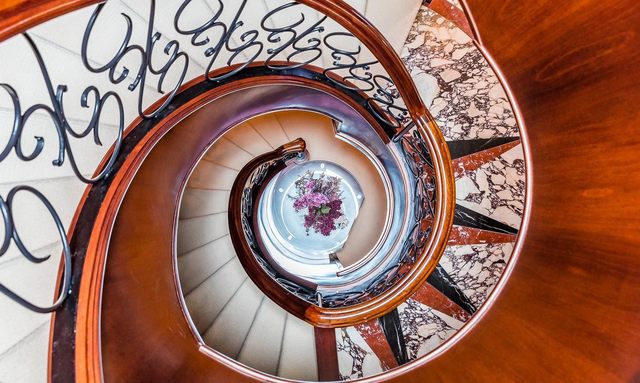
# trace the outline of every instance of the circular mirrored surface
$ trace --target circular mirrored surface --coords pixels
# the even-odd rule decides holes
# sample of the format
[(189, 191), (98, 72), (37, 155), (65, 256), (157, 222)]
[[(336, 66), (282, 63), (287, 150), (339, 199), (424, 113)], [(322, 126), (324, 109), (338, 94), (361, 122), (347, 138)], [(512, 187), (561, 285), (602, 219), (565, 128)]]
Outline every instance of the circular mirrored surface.
[(331, 256), (342, 248), (349, 237), (349, 233), (357, 217), (365, 196), (355, 177), (342, 167), (334, 163), (326, 161), (310, 161), (288, 168), (273, 179), (263, 196), (263, 200), (266, 204), (266, 209), (260, 209), (267, 215), (261, 220), (266, 224), (265, 231), (270, 242), (283, 250), (282, 255), (310, 264), (329, 263)]

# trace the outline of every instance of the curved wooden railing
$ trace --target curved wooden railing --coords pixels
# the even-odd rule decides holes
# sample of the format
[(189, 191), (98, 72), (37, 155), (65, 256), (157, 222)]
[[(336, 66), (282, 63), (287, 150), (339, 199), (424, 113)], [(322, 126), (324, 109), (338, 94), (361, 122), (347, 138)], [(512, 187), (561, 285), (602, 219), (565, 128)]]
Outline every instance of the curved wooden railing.
[[(515, 101), (520, 126), (528, 129), (528, 135), (523, 138), (529, 162), (528, 210), (526, 216), (527, 235), (516, 248), (517, 262), (505, 277), (510, 276), (510, 283), (502, 289), (500, 297), (469, 333), (470, 325), (448, 343), (437, 359), (427, 359), (367, 381), (420, 382), (426, 377), (443, 382), (476, 381), (523, 381), (534, 376), (547, 381), (588, 381), (633, 382), (638, 378), (640, 308), (637, 304), (640, 293), (640, 267), (638, 227), (640, 179), (635, 176), (640, 143), (630, 135), (640, 122), (637, 106), (631, 101), (640, 99), (640, 72), (632, 70), (640, 66), (639, 45), (640, 10), (634, 0), (607, 2), (588, 0), (561, 8), (556, 1), (546, 0), (507, 2), (495, 0), (462, 0), (471, 18), (480, 49), (485, 52)], [(176, 347), (163, 354), (168, 363), (133, 364), (129, 367), (146, 371), (146, 378), (168, 379), (164, 374), (179, 371), (180, 377), (194, 381), (218, 379), (227, 382), (261, 382), (263, 377), (245, 369), (241, 373), (222, 362), (214, 361), (216, 373), (205, 374), (211, 360), (193, 352), (188, 366), (168, 355), (184, 351)], [(74, 9), (98, 1), (17, 1), (4, 1), (0, 6), (0, 40)], [(88, 331), (87, 324), (100, 321), (85, 302), (78, 314), (76, 381), (101, 381), (99, 338), (99, 326)], [(117, 202), (124, 198), (124, 191), (135, 170), (152, 148), (145, 145), (123, 165), (126, 175), (111, 183), (107, 196), (112, 199), (101, 211), (95, 230), (90, 228), (94, 220), (77, 222), (90, 227), (88, 235), (98, 242), (108, 240)], [(84, 289), (101, 292), (103, 263), (87, 266), (81, 282)], [(354, 28), (366, 34), (366, 24), (357, 19)], [(169, 117), (162, 124), (172, 125), (178, 121)], [(500, 361), (500, 374), (496, 376), (496, 361)], [(431, 124), (428, 118), (421, 117), (424, 126)], [(348, 20), (348, 12), (335, 11)], [(96, 370), (87, 368), (97, 359)], [(422, 114), (411, 107), (413, 116)], [(92, 260), (103, 261), (96, 253)]]
[[(127, 157), (127, 164), (123, 168), (132, 170), (122, 173), (122, 178), (116, 178), (117, 182), (112, 185), (108, 197), (109, 205), (99, 207), (105, 213), (99, 213), (98, 219), (92, 233), (87, 254), (86, 266), (82, 273), (93, 272), (100, 273), (102, 269), (99, 265), (104, 264), (108, 245), (111, 244), (110, 253), (110, 270), (114, 271), (118, 269), (126, 273), (135, 272), (131, 264), (116, 265), (118, 257), (114, 252), (119, 252), (113, 248), (117, 243), (122, 252), (130, 248), (132, 244), (170, 236), (145, 229), (144, 235), (147, 240), (141, 237), (142, 233), (136, 233), (133, 229), (139, 225), (135, 222), (144, 222), (150, 219), (143, 212), (147, 209), (151, 210), (151, 206), (146, 207), (139, 199), (134, 209), (127, 209), (126, 205), (120, 206), (127, 192), (126, 198), (133, 198), (131, 192), (136, 189), (128, 186), (139, 178), (146, 188), (153, 184), (152, 190), (165, 190), (174, 193), (176, 188), (151, 183), (149, 177), (154, 178), (155, 171), (143, 178), (134, 170), (145, 164), (153, 169), (154, 162), (150, 162), (147, 156), (151, 155), (151, 149), (158, 145), (158, 141), (165, 133), (173, 127), (174, 121), (181, 120), (193, 110), (198, 109), (224, 92), (230, 92), (241, 95), (237, 91), (245, 87), (253, 87), (261, 83), (254, 78), (250, 78), (243, 82), (232, 83), (214, 92), (202, 93), (202, 97), (187, 103), (182, 107), (177, 108), (174, 112), (161, 120), (137, 147), (143, 148), (136, 155)], [(119, 363), (111, 363), (107, 366), (102, 366), (105, 349), (113, 349), (107, 354), (112, 356), (118, 354), (125, 347), (119, 340), (116, 334), (127, 333), (129, 327), (126, 323), (127, 312), (122, 312), (119, 302), (125, 297), (120, 294), (127, 294), (127, 289), (118, 290), (116, 294), (119, 298), (113, 298), (105, 297), (102, 286), (89, 284), (79, 292), (95, 298), (83, 302), (79, 301), (79, 310), (94, 314), (85, 318), (80, 318), (78, 325), (76, 360), (77, 366), (76, 373), (86, 377), (89, 381), (101, 376), (103, 370), (118, 371), (118, 375), (123, 380), (127, 380), (130, 373), (136, 369), (136, 365), (130, 365), (128, 360), (119, 359)], [(166, 309), (162, 308), (162, 302), (166, 302), (171, 288), (175, 289), (176, 280), (167, 280), (168, 284), (164, 294), (158, 289), (156, 277), (147, 281), (154, 284), (154, 290), (161, 295), (161, 300), (156, 302), (157, 307), (166, 314)], [(110, 313), (107, 321), (121, 330), (110, 336), (105, 333), (100, 339), (101, 327), (99, 319), (103, 310)], [(151, 333), (130, 333), (122, 339), (127, 339), (127, 345), (133, 337), (139, 339), (132, 344), (140, 345), (144, 341), (143, 335), (151, 336)], [(153, 254), (155, 264), (162, 249), (171, 250), (172, 246), (165, 244), (161, 247), (155, 246), (149, 249), (149, 254)], [(191, 161), (184, 162), (185, 170), (189, 169), (187, 165), (194, 166), (199, 158), (199, 151), (190, 152)], [(180, 142), (179, 146), (183, 147), (185, 143), (175, 139), (163, 146), (165, 155)], [(202, 371), (213, 371), (220, 368), (228, 368), (232, 366), (223, 361), (218, 361), (225, 363), (212, 365)], [(173, 182), (179, 186), (182, 182), (186, 182), (187, 172), (181, 172), (182, 178), (176, 178)], [(355, 315), (348, 317), (353, 323), (361, 322), (367, 319)], [(200, 346), (210, 358), (217, 358), (217, 354), (207, 351), (205, 344)], [(115, 222), (116, 217), (113, 212), (119, 207), (120, 223)], [(178, 204), (179, 194), (172, 197), (174, 209)], [(335, 322), (312, 319), (317, 323), (327, 323), (331, 327)], [(173, 223), (174, 213), (168, 210), (168, 218), (172, 219), (165, 224)], [(145, 308), (153, 304), (155, 300), (145, 299)], [(184, 318), (173, 316), (172, 321), (184, 321)], [(325, 86), (324, 91), (329, 93), (333, 92), (331, 88)], [(230, 126), (227, 124), (211, 123), (215, 126)], [(258, 381), (262, 380), (262, 376), (252, 375)], [(116, 233), (123, 233), (124, 237), (120, 240)], [(163, 175), (168, 177), (172, 174), (163, 171)], [(123, 216), (124, 211), (130, 211), (130, 215)], [(159, 166), (164, 160), (159, 160), (155, 167)], [(306, 81), (301, 82), (307, 86), (312, 85)], [(125, 316), (120, 317), (116, 312), (117, 310)], [(268, 82), (273, 80), (268, 77), (263, 80)], [(279, 81), (290, 82), (281, 77)], [(235, 102), (234, 108), (238, 106), (241, 102)], [(145, 264), (144, 269), (148, 270), (149, 264)], [(191, 332), (192, 328), (187, 327), (187, 333)], [(166, 342), (172, 343), (171, 338), (167, 338)], [(312, 86), (322, 88), (317, 83)], [(109, 235), (109, 230), (114, 230), (113, 234)], [(64, 322), (60, 322), (60, 327), (64, 327)], [(246, 376), (238, 381), (246, 381)], [(102, 350), (98, 347), (102, 341)], [(145, 190), (142, 195), (149, 195)], [(169, 265), (165, 259), (164, 266)], [(156, 344), (152, 348), (161, 347)], [(389, 310), (388, 305), (383, 310)], [(193, 334), (194, 339), (199, 337)], [(392, 304), (398, 305), (400, 301)], [(357, 103), (352, 106), (357, 108)], [(153, 310), (148, 310), (151, 315)], [(131, 359), (132, 364), (136, 359)], [(232, 367), (237, 370), (237, 365)], [(339, 93), (333, 93), (339, 97)], [(212, 132), (206, 132), (210, 136)], [(145, 272), (141, 268), (140, 273)], [(204, 139), (203, 143), (209, 142)], [(162, 347), (171, 347), (167, 345)], [(301, 81), (297, 80), (292, 83)]]
[[(53, 328), (53, 337), (64, 336), (73, 342), (57, 342), (60, 352), (59, 358), (54, 355), (52, 363), (53, 381), (101, 381), (105, 370), (119, 371), (127, 376), (125, 361), (122, 367), (110, 364), (103, 369), (103, 358), (113, 354), (107, 337), (103, 338), (104, 325), (118, 326), (113, 321), (103, 324), (102, 310), (114, 310), (114, 306), (104, 294), (106, 285), (112, 286), (116, 294), (126, 293), (108, 282), (109, 273), (121, 270), (107, 262), (106, 255), (110, 245), (115, 245), (117, 237), (112, 237), (118, 230), (119, 211), (139, 170), (161, 138), (186, 116), (224, 92), (260, 82), (250, 78), (232, 82), (224, 80), (217, 83), (193, 81), (184, 84), (142, 111), (135, 121), (129, 122), (116, 143), (96, 173), (102, 177), (90, 182), (69, 231), (71, 245), (74, 249), (72, 290), (61, 311), (56, 313)], [(304, 315), (316, 323), (324, 323), (328, 326), (353, 324), (381, 315), (409, 297), (434, 269), (447, 241), (453, 218), (453, 175), (449, 153), (440, 130), (424, 105), (403, 63), (384, 38), (368, 21), (342, 1), (300, 0), (299, 2), (328, 16), (344, 27), (374, 55), (389, 76), (404, 104), (401, 108), (383, 103), (387, 108), (381, 112), (373, 106), (366, 112), (377, 114), (377, 120), (397, 122), (397, 135), (408, 133), (405, 120), (419, 131), (432, 158), (436, 177), (434, 185), (438, 197), (434, 206), (433, 229), (423, 248), (423, 253), (402, 284), (387, 291), (377, 299), (361, 305), (339, 310), (329, 316), (318, 310)], [(43, 22), (84, 6), (101, 2), (92, 0), (65, 1), (11, 1), (0, 6), (0, 40), (5, 39)], [(217, 368), (224, 368), (214, 374), (226, 375), (229, 365), (222, 364), (206, 368), (194, 360), (194, 367), (200, 365), (200, 374), (210, 374)], [(245, 65), (210, 71), (206, 76), (227, 75), (239, 72)], [(260, 380), (260, 376), (244, 371), (241, 379), (237, 372), (229, 373), (229, 381), (253, 379)], [(176, 296), (166, 295), (165, 299), (176, 304), (175, 308), (182, 308)], [(172, 238), (163, 238), (161, 244), (171, 249)], [(61, 99), (52, 99), (54, 106), (62, 110)], [(66, 123), (64, 115), (55, 115), (56, 122)], [(400, 109), (406, 108), (406, 116), (393, 114)], [(74, 369), (67, 369), (69, 359), (75, 363)], [(374, 98), (370, 97), (367, 102), (380, 106)], [(388, 93), (380, 87), (383, 97), (393, 97)], [(342, 91), (349, 91), (349, 85), (344, 82)], [(173, 315), (172, 321), (186, 319)], [(110, 253), (109, 262), (118, 258)], [(193, 163), (184, 163), (183, 167), (193, 166)], [(173, 265), (165, 259), (165, 266)]]
[(407, 228), (406, 238), (402, 238), (399, 254), (391, 267), (361, 277), (362, 281), (350, 290), (345, 290), (325, 296), (317, 291), (317, 285), (293, 274), (282, 268), (265, 247), (258, 228), (258, 214), (260, 201), (269, 181), (286, 167), (286, 162), (305, 150), (305, 142), (299, 139), (255, 158), (242, 168), (231, 189), (228, 211), (230, 233), (236, 253), (249, 277), (270, 299), (290, 313), (318, 328), (329, 328), (353, 326), (385, 315), (405, 301), (389, 291), (414, 293), (424, 282), (421, 276), (416, 277), (414, 266), (440, 259), (440, 254), (430, 254), (423, 251), (431, 234), (437, 198), (433, 186), (435, 175), (430, 164), (430, 156), (419, 131), (415, 130), (411, 136), (402, 138), (403, 160), (412, 172), (414, 200), (410, 201), (413, 225)]
[[(299, 138), (272, 151), (256, 157), (241, 169), (231, 189), (228, 210), (229, 233), (237, 255), (246, 272), (255, 284), (271, 299), (286, 310), (300, 318), (305, 320), (305, 313), (310, 305), (297, 294), (314, 295), (316, 286), (298, 277), (279, 266), (264, 249), (259, 233), (254, 229), (260, 198), (269, 181), (286, 167), (286, 162), (305, 152), (306, 148), (306, 142)], [(289, 281), (296, 285), (298, 294), (282, 288), (276, 279)]]

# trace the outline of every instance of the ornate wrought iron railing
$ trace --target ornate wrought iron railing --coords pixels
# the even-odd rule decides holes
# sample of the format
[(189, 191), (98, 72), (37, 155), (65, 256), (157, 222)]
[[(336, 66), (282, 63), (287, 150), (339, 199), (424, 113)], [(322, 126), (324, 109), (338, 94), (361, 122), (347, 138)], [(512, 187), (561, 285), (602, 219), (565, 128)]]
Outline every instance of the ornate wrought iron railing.
[[(60, 167), (68, 162), (79, 182), (95, 184), (110, 176), (120, 151), (123, 137), (131, 104), (122, 100), (131, 93), (136, 95), (135, 115), (142, 119), (153, 119), (169, 106), (185, 82), (193, 62), (176, 39), (166, 40), (155, 26), (158, 13), (156, 0), (149, 0), (145, 24), (135, 24), (134, 19), (140, 19), (131, 9), (120, 12), (122, 23), (103, 15), (110, 2), (98, 4), (89, 17), (78, 45), (83, 67), (88, 72), (106, 77), (115, 90), (100, 89), (96, 84), (84, 84), (79, 103), (80, 108), (90, 113), (84, 126), (75, 126), (66, 110), (78, 110), (75, 102), (65, 97), (71, 87), (54, 80), (48, 62), (29, 30), (22, 33), (22, 38), (36, 62), (39, 72), (31, 77), (34, 87), (44, 87), (48, 96), (47, 103), (29, 103), (12, 84), (11, 78), (0, 77), (0, 86), (10, 101), (7, 108), (12, 110), (11, 133), (0, 155), (0, 164), (13, 153), (20, 161), (31, 162), (41, 156), (46, 145), (52, 145), (41, 136), (29, 137), (27, 127), (34, 116), (44, 116), (51, 121), (57, 135), (58, 153), (51, 166)], [(278, 73), (310, 65), (322, 67), (322, 76), (338, 88), (365, 94), (367, 106), (381, 123), (392, 128), (404, 126), (408, 121), (407, 111), (395, 86), (378, 61), (358, 59), (366, 50), (351, 33), (341, 30), (323, 35), (328, 16), (324, 15), (313, 21), (312, 9), (298, 2), (284, 4), (263, 15), (258, 25), (248, 26), (243, 19), (247, 13), (248, 6), (258, 1), (242, 0), (230, 22), (222, 19), (223, 10), (233, 4), (219, 0), (210, 10), (210, 18), (200, 25), (190, 25), (187, 15), (195, 3), (185, 0), (174, 10), (173, 23), (177, 34), (189, 37), (192, 45), (201, 49), (208, 62), (201, 75), (213, 82), (220, 82), (238, 75), (249, 66), (262, 65)], [(12, 218), (19, 213), (12, 208), (13, 196), (20, 191), (33, 193), (47, 207), (59, 231), (64, 251), (64, 279), (59, 296), (54, 305), (44, 308), (29, 302), (1, 284), (0, 291), (24, 306), (38, 312), (55, 310), (70, 292), (71, 254), (65, 229), (53, 204), (41, 193), (26, 184), (14, 188), (1, 203), (5, 234), (0, 256), (8, 252), (12, 239), (20, 253), (31, 262), (44, 262), (47, 258), (34, 257), (21, 240)], [(110, 143), (110, 153), (94, 176), (86, 176), (93, 169), (83, 169), (82, 159), (75, 155), (73, 140), (80, 140), (77, 145), (86, 145), (83, 138), (91, 138), (95, 145), (102, 146), (101, 131), (105, 129), (104, 117), (108, 113), (110, 122), (116, 117), (116, 139)], [(123, 35), (114, 53), (105, 59), (94, 54), (97, 47), (103, 48), (97, 39)], [(279, 24), (281, 14), (299, 9), (298, 17)], [(327, 51), (334, 61), (324, 67), (321, 62)], [(135, 29), (144, 30), (142, 41), (134, 42)], [(161, 99), (151, 106), (144, 102), (149, 99)], [(24, 149), (32, 139), (35, 144), (31, 150)], [(150, 98), (147, 93), (151, 87), (155, 92)], [(372, 70), (373, 66), (378, 66), (376, 75)], [(74, 73), (75, 78), (81, 77), (82, 73)]]
[[(451, 223), (445, 212), (452, 209), (450, 166), (443, 139), (419, 97), (402, 63), (385, 40), (370, 24), (341, 1), (303, 0), (288, 2), (256, 17), (254, 6), (261, 0), (217, 1), (204, 10), (206, 17), (196, 21), (187, 15), (194, 12), (197, 3), (189, 0), (174, 5), (148, 0), (117, 9), (112, 1), (99, 3), (89, 12), (72, 13), (60, 16), (53, 23), (77, 25), (79, 18), (85, 19), (81, 34), (68, 36), (82, 63), (82, 71), (61, 77), (59, 67), (53, 67), (54, 57), (43, 53), (42, 46), (46, 41), (37, 30), (19, 30), (3, 23), (1, 37), (11, 37), (11, 47), (3, 57), (3, 63), (29, 55), (36, 63), (37, 76), (21, 68), (20, 73), (0, 72), (0, 83), (4, 96), (0, 101), (12, 117), (2, 122), (11, 132), (0, 154), (0, 168), (12, 155), (22, 164), (34, 163), (48, 153), (45, 149), (52, 145), (43, 135), (29, 136), (29, 122), (43, 116), (55, 130), (57, 152), (50, 165), (57, 169), (68, 163), (77, 181), (90, 187), (102, 187), (114, 175), (128, 126), (155, 119), (171, 108), (174, 100), (190, 79), (202, 76), (214, 84), (242, 78), (250, 67), (260, 66), (278, 75), (289, 76), (297, 68), (313, 68), (318, 77), (342, 91), (359, 93), (366, 109), (384, 128), (388, 139), (403, 140), (414, 163), (417, 201), (415, 230), (406, 245), (406, 264), (391, 268), (381, 278), (356, 297), (336, 297), (325, 305), (337, 306), (360, 301), (393, 285), (415, 261), (418, 251), (439, 253), (444, 245), (444, 235)], [(0, 257), (14, 250), (31, 262), (45, 262), (49, 257), (36, 257), (22, 240), (14, 220), (19, 213), (13, 202), (16, 193), (30, 193), (41, 202), (53, 219), (63, 250), (63, 265), (60, 291), (52, 305), (44, 307), (28, 301), (2, 284), (0, 292), (33, 311), (50, 312), (59, 308), (72, 289), (72, 260), (76, 250), (69, 245), (67, 230), (73, 230), (73, 223), (66, 227), (56, 208), (41, 191), (21, 181), (0, 202), (5, 235), (0, 248)], [(31, 87), (45, 89), (46, 101), (36, 102), (23, 87), (14, 86), (15, 77), (26, 74)], [(38, 12), (26, 16), (20, 25), (34, 25), (60, 13), (62, 9), (37, 8)], [(104, 159), (98, 164), (85, 162), (77, 147), (104, 152)], [(158, 30), (159, 17), (170, 17), (174, 29), (165, 35)], [(435, 157), (430, 171), (421, 170), (420, 163), (430, 155)], [(87, 0), (70, 3), (63, 11), (98, 2)], [(435, 222), (432, 236), (425, 230), (427, 221)], [(222, 14), (230, 7), (235, 7), (230, 18)], [(71, 100), (69, 94), (79, 94), (79, 101)], [(434, 261), (420, 266), (427, 270)], [(103, 136), (112, 136), (106, 143)], [(10, 35), (21, 31), (21, 36)]]
[[(382, 271), (377, 273), (355, 288), (326, 295), (316, 290), (317, 286), (282, 269), (266, 250), (256, 226), (258, 205), (268, 182), (286, 167), (288, 161), (304, 152), (304, 141), (296, 141), (258, 157), (243, 168), (231, 191), (231, 201), (229, 207), (229, 224), (232, 229), (231, 234), (237, 254), (255, 282), (265, 291), (274, 291), (268, 285), (274, 282), (294, 296), (310, 304), (325, 308), (335, 308), (352, 306), (374, 298), (398, 283), (408, 272), (421, 254), (431, 233), (436, 207), (435, 175), (430, 154), (424, 139), (418, 130), (414, 129), (402, 139), (401, 147), (403, 156), (411, 173), (411, 180), (414, 199), (412, 203), (411, 221), (400, 250), (398, 260)], [(251, 273), (257, 265), (272, 280), (265, 280), (260, 273)], [(276, 295), (270, 297), (277, 302), (281, 300)]]
[[(295, 276), (278, 266), (265, 250), (255, 226), (259, 209), (258, 205), (262, 194), (269, 181), (286, 167), (290, 161), (303, 159), (305, 155), (306, 144), (304, 140), (297, 139), (274, 150), (257, 157), (243, 168), (236, 179), (230, 193), (229, 214), (228, 218), (231, 238), (240, 260), (254, 282), (265, 291), (271, 290), (268, 286), (274, 282), (294, 296), (310, 303), (319, 304), (315, 286)], [(256, 271), (256, 266), (261, 269)], [(277, 302), (281, 300), (276, 298)]]
[(70, 292), (71, 278), (71, 251), (66, 235), (65, 229), (58, 214), (49, 200), (40, 192), (34, 188), (26, 185), (22, 185), (12, 188), (5, 199), (0, 197), (0, 212), (3, 218), (4, 236), (0, 250), (0, 257), (6, 254), (12, 242), (14, 243), (21, 255), (31, 262), (36, 264), (44, 262), (48, 260), (51, 256), (38, 257), (30, 252), (21, 238), (14, 220), (13, 203), (17, 194), (21, 192), (30, 194), (40, 201), (49, 213), (59, 234), (62, 245), (63, 253), (63, 270), (62, 281), (58, 295), (54, 303), (48, 306), (39, 305), (28, 300), (0, 282), (0, 292), (22, 306), (34, 312), (41, 313), (47, 313), (57, 310), (64, 302)]

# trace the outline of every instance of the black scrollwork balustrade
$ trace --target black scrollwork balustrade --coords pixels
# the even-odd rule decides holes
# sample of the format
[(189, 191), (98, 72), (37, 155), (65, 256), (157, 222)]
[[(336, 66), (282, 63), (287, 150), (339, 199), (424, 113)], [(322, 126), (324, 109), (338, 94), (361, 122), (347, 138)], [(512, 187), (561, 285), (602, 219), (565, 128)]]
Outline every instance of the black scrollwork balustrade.
[(48, 260), (50, 256), (42, 257), (38, 257), (28, 250), (20, 236), (14, 220), (14, 201), (17, 194), (22, 193), (30, 194), (38, 199), (46, 209), (50, 215), (56, 227), (62, 244), (64, 264), (62, 283), (57, 299), (51, 306), (40, 306), (24, 298), (0, 282), (0, 292), (7, 296), (24, 307), (38, 313), (48, 313), (57, 310), (63, 303), (69, 293), (71, 282), (71, 252), (64, 227), (59, 216), (47, 198), (41, 193), (35, 189), (29, 186), (17, 186), (10, 190), (5, 200), (0, 196), (0, 211), (4, 228), (4, 235), (0, 245), (0, 257), (4, 256), (10, 248), (12, 242), (17, 248), (21, 255), (29, 261), (37, 264)]
[(354, 305), (365, 301), (382, 293), (402, 279), (416, 261), (431, 234), (432, 229), (431, 225), (434, 219), (436, 198), (435, 185), (435, 175), (430, 154), (425, 142), (418, 130), (415, 128), (402, 138), (402, 152), (412, 174), (414, 182), (413, 186), (414, 204), (413, 220), (400, 252), (401, 256), (398, 262), (389, 266), (374, 279), (359, 291), (354, 291), (323, 296), (323, 307), (337, 307)]
[[(179, 43), (175, 40), (169, 41), (162, 50), (168, 57), (165, 63), (158, 67), (154, 65), (152, 58), (157, 43), (161, 38), (161, 34), (154, 31), (154, 25), (156, 4), (155, 0), (150, 0), (150, 7), (145, 45), (132, 44), (131, 39), (133, 32), (133, 24), (130, 16), (124, 13), (121, 14), (126, 22), (126, 29), (125, 36), (119, 48), (112, 58), (105, 65), (95, 66), (89, 56), (89, 43), (96, 23), (105, 5), (101, 4), (97, 6), (88, 23), (82, 41), (81, 56), (86, 69), (93, 73), (99, 73), (108, 72), (110, 81), (114, 84), (118, 84), (126, 80), (130, 75), (130, 69), (123, 66), (121, 71), (117, 71), (121, 62), (128, 56), (138, 56), (140, 63), (134, 78), (128, 87), (129, 92), (138, 89), (138, 114), (144, 118), (153, 118), (160, 114), (173, 100), (183, 83), (189, 66), (189, 58), (180, 48)], [(182, 63), (179, 79), (170, 91), (162, 104), (151, 111), (144, 111), (144, 101), (146, 82), (150, 74), (157, 76), (156, 90), (161, 94), (165, 94), (164, 83), (167, 75), (173, 68)]]
[[(134, 42), (134, 19), (126, 12), (120, 12), (122, 18), (108, 19), (104, 13), (110, 1), (97, 5), (90, 16), (78, 45), (83, 66), (90, 73), (104, 76), (117, 89), (123, 84), (125, 89), (104, 91), (92, 84), (85, 85), (79, 101), (80, 108), (91, 114), (85, 127), (73, 126), (65, 112), (67, 86), (56, 82), (49, 73), (46, 61), (28, 31), (22, 34), (38, 66), (39, 74), (33, 77), (34, 86), (43, 85), (48, 97), (48, 102), (26, 105), (11, 81), (0, 82), (1, 91), (10, 102), (12, 120), (5, 130), (10, 132), (6, 143), (0, 143), (0, 164), (13, 153), (22, 162), (31, 162), (43, 155), (45, 146), (50, 144), (42, 137), (28, 134), (29, 122), (37, 115), (51, 121), (57, 135), (57, 156), (51, 160), (54, 167), (61, 167), (67, 161), (78, 180), (89, 185), (106, 181), (112, 175), (122, 148), (127, 104), (123, 102), (125, 92), (132, 92), (137, 96), (136, 115), (145, 120), (157, 118), (170, 106), (185, 82), (191, 62), (177, 40), (169, 39), (157, 31), (155, 23), (157, 15), (156, 0), (149, 0), (142, 42)], [(171, 16), (175, 35), (189, 36), (192, 45), (203, 49), (203, 55), (208, 61), (203, 77), (212, 82), (228, 80), (252, 65), (262, 66), (267, 71), (284, 72), (303, 67), (313, 67), (319, 78), (343, 91), (361, 93), (367, 108), (380, 122), (401, 133), (400, 140), (411, 126), (401, 97), (379, 62), (374, 59), (359, 61), (367, 56), (362, 44), (350, 33), (341, 31), (328, 33), (327, 16), (305, 12), (311, 8), (294, 1), (280, 5), (265, 13), (255, 25), (248, 25), (247, 12), (255, 12), (257, 0), (219, 0), (207, 3), (209, 13), (199, 25), (189, 25), (186, 15), (197, 6), (193, 0), (183, 0)], [(40, 200), (50, 213), (60, 234), (64, 251), (64, 276), (59, 297), (51, 307), (41, 307), (34, 305), (0, 284), (0, 292), (33, 311), (49, 312), (60, 306), (69, 292), (71, 273), (71, 254), (65, 230), (54, 208), (44, 195), (32, 187), (23, 185), (12, 188), (6, 199), (0, 199), (0, 208), (5, 228), (5, 236), (0, 249), (1, 257), (13, 242), (25, 258), (36, 263), (47, 259), (34, 257), (23, 244), (14, 225), (13, 199), (18, 192), (30, 193)], [(117, 121), (117, 134), (107, 158), (93, 176), (86, 176), (94, 169), (83, 169), (72, 148), (80, 140), (90, 137), (95, 145), (102, 146), (101, 133), (107, 113)], [(431, 180), (419, 166), (428, 154), (419, 142), (407, 141), (407, 160), (414, 160), (412, 167), (416, 181), (416, 228), (432, 213), (434, 193)], [(272, 270), (266, 270), (285, 287), (306, 300), (318, 302), (316, 292), (283, 280)], [(105, 36), (123, 36), (107, 60), (99, 61), (92, 53), (106, 50), (100, 43)], [(428, 234), (416, 229), (411, 244), (407, 244), (408, 263), (415, 258), (416, 249)], [(375, 294), (389, 284), (401, 271), (394, 269), (363, 294)], [(157, 91), (160, 100), (151, 106), (145, 105), (150, 89)], [(259, 251), (247, 222), (243, 222), (247, 237), (255, 251)], [(235, 9), (231, 16), (222, 16), (227, 6)], [(339, 299), (349, 302), (359, 297), (350, 295)], [(260, 173), (253, 179), (254, 186), (260, 184)], [(268, 269), (268, 264), (257, 255), (258, 260)], [(323, 64), (328, 56), (332, 61), (328, 66)], [(76, 73), (75, 78), (82, 79), (82, 73)], [(245, 210), (251, 207), (245, 202)]]

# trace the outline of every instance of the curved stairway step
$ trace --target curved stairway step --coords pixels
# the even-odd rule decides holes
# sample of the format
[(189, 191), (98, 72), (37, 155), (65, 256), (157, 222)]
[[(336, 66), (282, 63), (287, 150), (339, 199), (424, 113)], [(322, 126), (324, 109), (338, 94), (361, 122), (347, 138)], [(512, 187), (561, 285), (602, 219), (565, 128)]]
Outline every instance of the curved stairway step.
[(239, 362), (272, 375), (276, 375), (278, 371), (278, 366), (281, 352), (287, 314), (284, 310), (269, 299), (265, 299), (258, 311), (249, 333), (245, 339), (237, 358)]
[(210, 190), (218, 190), (227, 191), (231, 189), (234, 181), (238, 174), (238, 171), (207, 161), (201, 161), (190, 177), (188, 186), (191, 188)]
[(318, 381), (318, 372), (314, 328), (307, 323), (288, 313), (286, 320), (281, 352), (277, 375), (281, 377), (295, 380), (314, 381)]
[(0, 382), (6, 383), (41, 382), (46, 382), (48, 374), (49, 345), (50, 325), (50, 320), (45, 320), (47, 321), (34, 329), (11, 348), (0, 354)]
[(179, 216), (181, 220), (202, 217), (222, 213), (226, 213), (228, 209), (228, 202), (230, 195), (230, 191), (193, 189), (190, 188), (186, 189), (181, 203)]
[(180, 280), (182, 288), (184, 294), (188, 294), (210, 277), (221, 267), (235, 257), (232, 243), (228, 234), (220, 238), (217, 238), (208, 243), (189, 252), (179, 256), (177, 260)]
[(178, 254), (183, 254), (205, 245), (216, 239), (223, 237), (229, 233), (227, 216), (224, 212), (222, 213), (209, 215), (181, 220), (178, 226), (178, 238), (180, 238), (177, 245), (177, 250)]
[(194, 324), (200, 333), (204, 332), (211, 324), (247, 277), (237, 257), (233, 257), (184, 298)]
[(215, 350), (234, 359), (237, 359), (244, 343), (252, 327), (255, 322), (256, 316), (265, 299), (264, 294), (248, 279), (246, 279), (228, 303), (214, 320), (213, 324), (203, 333), (203, 338), (204, 342)]

